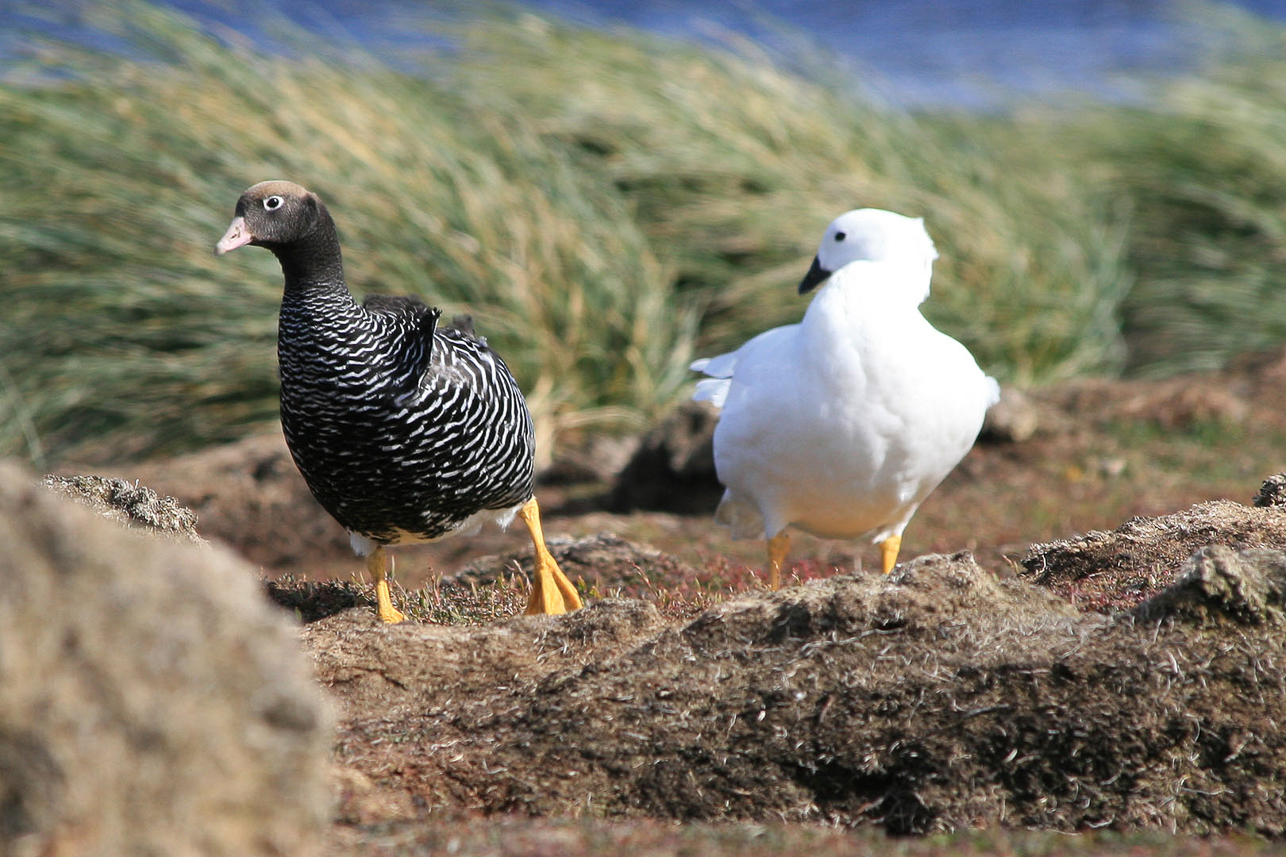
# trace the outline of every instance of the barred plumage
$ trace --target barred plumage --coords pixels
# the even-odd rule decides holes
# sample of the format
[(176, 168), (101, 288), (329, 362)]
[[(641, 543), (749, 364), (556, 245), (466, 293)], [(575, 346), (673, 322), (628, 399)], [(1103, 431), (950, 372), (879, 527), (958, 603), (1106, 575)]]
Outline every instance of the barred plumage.
[(534, 496), (534, 431), (522, 393), (502, 359), (474, 334), (468, 318), (439, 326), (440, 312), (410, 297), (371, 296), (359, 306), (345, 285), (339, 244), (330, 215), (317, 196), (290, 182), (264, 182), (249, 189), (238, 202), (234, 222), (216, 248), (221, 253), (249, 243), (269, 248), (281, 261), (285, 282), (278, 337), (282, 425), (289, 449), (310, 490), (325, 509), (355, 536), (354, 547), (368, 551), (381, 595), (380, 613), (389, 622), (402, 618), (387, 600), (382, 547), (469, 532), (489, 518), (506, 525), (518, 513), (528, 525), (537, 549), (537, 575), (528, 612), (559, 612), (580, 607), (579, 599), (544, 547)]
[[(349, 302), (322, 316), (327, 329), (320, 330), (303, 320), (319, 314), (288, 299), (283, 303), (278, 346), (282, 385), (281, 408), (283, 430), (296, 463), (320, 503), (345, 527), (372, 540), (388, 544), (437, 539), (460, 529), (482, 512), (509, 513), (532, 497), (534, 444), (532, 423), (521, 393), (502, 360), (483, 343), (459, 329), (435, 326), (437, 313), (420, 304), (393, 315)], [(320, 335), (331, 345), (323, 351), (314, 347)]]

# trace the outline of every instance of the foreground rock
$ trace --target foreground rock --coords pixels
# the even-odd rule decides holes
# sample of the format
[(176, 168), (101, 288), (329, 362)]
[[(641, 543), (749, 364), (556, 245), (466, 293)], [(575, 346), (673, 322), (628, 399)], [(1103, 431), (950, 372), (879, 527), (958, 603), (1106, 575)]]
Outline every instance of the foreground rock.
[(684, 626), (668, 624), (645, 602), (606, 599), (568, 617), (532, 617), (482, 627), (378, 626), (364, 610), (338, 614), (309, 626), (304, 633), (320, 673), (343, 705), (339, 759), (365, 788), (345, 806), (349, 821), (379, 821), (443, 810), (715, 820), (820, 821), (914, 833), (998, 824), (1062, 830), (1146, 826), (1193, 832), (1248, 828), (1275, 837), (1286, 831), (1286, 736), (1277, 725), (1286, 706), (1286, 554), (1211, 548), (1192, 558), (1172, 588), (1134, 610), (1111, 617), (1079, 613), (1047, 590), (1017, 580), (997, 581), (966, 556), (921, 558), (887, 578), (849, 575), (772, 594), (751, 594), (712, 608)]
[(324, 703), (299, 652), (294, 628), (262, 598), (254, 571), (224, 551), (133, 533), (55, 495), (13, 466), (0, 464), (0, 540), (5, 546), (0, 607), (0, 854), (294, 855), (314, 852), (331, 803), (326, 775), (330, 733)]

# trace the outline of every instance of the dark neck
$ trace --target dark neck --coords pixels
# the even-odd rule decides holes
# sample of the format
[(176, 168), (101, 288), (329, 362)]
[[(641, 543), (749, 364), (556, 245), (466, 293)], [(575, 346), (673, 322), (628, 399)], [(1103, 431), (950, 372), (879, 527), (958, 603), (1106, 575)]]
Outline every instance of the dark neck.
[(288, 244), (272, 245), (268, 247), (277, 257), (283, 270), (286, 293), (317, 290), (340, 290), (347, 292), (344, 276), (340, 246), (333, 221), (323, 207), (313, 229), (307, 234)]

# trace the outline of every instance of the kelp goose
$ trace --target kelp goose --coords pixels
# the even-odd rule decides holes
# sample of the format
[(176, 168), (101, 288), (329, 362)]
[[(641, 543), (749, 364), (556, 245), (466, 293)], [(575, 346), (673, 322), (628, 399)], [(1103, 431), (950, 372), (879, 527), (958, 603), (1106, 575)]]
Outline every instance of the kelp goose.
[(474, 532), (488, 519), (507, 525), (516, 514), (527, 526), (536, 550), (536, 571), (526, 613), (559, 613), (582, 607), (581, 600), (545, 546), (534, 489), (534, 426), (522, 394), (504, 362), (473, 331), (467, 320), (439, 326), (440, 312), (414, 298), (373, 296), (358, 305), (346, 285), (335, 224), (320, 198), (295, 183), (272, 181), (255, 184), (239, 197), (232, 223), (215, 248), (219, 255), (247, 244), (269, 248), (280, 262), (285, 282), (278, 333), (282, 428), (293, 459), (317, 501), (349, 531), (354, 550), (365, 556), (376, 586), (379, 618), (392, 624), (406, 617), (391, 604), (385, 547)]
[(870, 536), (879, 546), (885, 574), (896, 565), (903, 531), (921, 503), (970, 450), (980, 430), (986, 410), (1000, 398), (997, 382), (983, 373), (965, 346), (931, 326), (918, 309), (929, 293), (932, 262), (938, 255), (921, 221), (882, 210), (865, 209), (846, 212), (829, 224), (811, 267), (798, 288), (801, 295), (821, 285), (800, 323), (772, 329), (751, 339), (734, 352), (693, 362), (692, 368), (711, 377), (699, 382), (694, 397), (722, 408), (713, 438), (717, 474), (726, 490), (715, 516), (739, 537), (760, 537), (767, 541), (770, 587), (777, 589), (793, 526), (821, 537), (847, 539)]

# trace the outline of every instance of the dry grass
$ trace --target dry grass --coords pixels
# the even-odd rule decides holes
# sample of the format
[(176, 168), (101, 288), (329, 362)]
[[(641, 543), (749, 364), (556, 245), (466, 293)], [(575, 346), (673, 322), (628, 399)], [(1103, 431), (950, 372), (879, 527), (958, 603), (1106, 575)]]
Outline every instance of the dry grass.
[(275, 416), (274, 319), (281, 277), (267, 253), (215, 260), (211, 250), (244, 186), (267, 177), (291, 177), (321, 193), (337, 218), (355, 292), (417, 292), (450, 312), (468, 312), (515, 372), (528, 395), (544, 448), (561, 427), (646, 417), (672, 396), (683, 374), (693, 317), (669, 299), (669, 281), (619, 197), (585, 176), (522, 121), (497, 110), (476, 111), (445, 88), (377, 66), (265, 57), (243, 48), (227, 48), (166, 10), (127, 1), (97, 22), (137, 43), (144, 59), (121, 58), (57, 43), (40, 46), (41, 81), (0, 87), (0, 126), (7, 142), (0, 159), (11, 188), (0, 222), (0, 247), (13, 323), (0, 332), (3, 392), (15, 415), (4, 420), (3, 450), (54, 459), (156, 453), (237, 437), (249, 425)]
[(1120, 309), (1130, 350), (1129, 371), (1154, 376), (1222, 367), (1231, 354), (1267, 348), (1286, 340), (1286, 293), (1280, 286), (1282, 265), (1286, 260), (1286, 153), (1281, 144), (1286, 124), (1286, 30), (1229, 7), (1210, 6), (1203, 11), (1207, 34), (1219, 34), (1231, 48), (1210, 62), (1204, 72), (1156, 89), (1156, 103), (1145, 110), (1120, 110), (1104, 114), (1075, 133), (1086, 137), (1090, 155), (1110, 170), (1110, 182), (1130, 201), (1133, 212), (1127, 260), (1138, 281)]
[(390, 848), (407, 855), (427, 855), (447, 852), (464, 857), (523, 857), (558, 854), (562, 857), (613, 857), (623, 854), (693, 857), (776, 857), (783, 854), (809, 854), (818, 857), (847, 857), (877, 854), (889, 857), (959, 857), (963, 855), (991, 855), (995, 857), (1073, 857), (1090, 854), (1105, 857), (1143, 857), (1154, 854), (1170, 857), (1235, 857), (1279, 853), (1278, 846), (1254, 836), (1238, 835), (1218, 838), (1171, 835), (1153, 831), (1124, 834), (1110, 832), (1058, 833), (991, 828), (947, 835), (896, 838), (874, 830), (840, 830), (823, 826), (768, 824), (678, 824), (656, 821), (607, 821), (599, 819), (541, 819), (502, 817), (483, 824), (452, 822), (393, 825), (382, 831), (365, 830), (360, 842), (333, 854), (383, 856)]
[(525, 15), (487, 12), (467, 21), (409, 17), (406, 29), (423, 28), (422, 50), (396, 53), (399, 70), (351, 46), (260, 20), (280, 53), (268, 56), (238, 36), (136, 0), (42, 11), (104, 35), (117, 54), (34, 36), (12, 41), (30, 55), (7, 63), (0, 78), (0, 169), (7, 175), (0, 241), (7, 323), (0, 327), (0, 453), (21, 455), (46, 467), (68, 459), (99, 461), (167, 453), (237, 438), (276, 415), (273, 345), (280, 276), (267, 253), (215, 260), (209, 252), (243, 187), (267, 177), (292, 178), (322, 193), (337, 218), (355, 292), (415, 292), (451, 312), (468, 311), (510, 364), (530, 399), (544, 456), (566, 429), (642, 424), (685, 393), (687, 359), (720, 350), (803, 313), (793, 289), (827, 220), (848, 207), (872, 205), (923, 215), (942, 252), (926, 313), (1006, 383), (1030, 384), (1133, 367), (1151, 373), (1222, 363), (1235, 353), (1286, 338), (1286, 305), (1273, 277), (1286, 253), (1279, 140), (1285, 124), (1280, 28), (1232, 21), (1242, 52), (1196, 76), (1156, 89), (1156, 106), (1016, 110), (1006, 115), (907, 114), (864, 102), (852, 81), (832, 75), (812, 81), (779, 70), (751, 44), (720, 51), (631, 33), (590, 31)]
[(526, 17), (517, 28), (507, 23), (474, 25), (455, 79), (483, 104), (499, 103), (532, 113), (544, 134), (571, 147), (581, 162), (601, 170), (637, 207), (638, 217), (661, 257), (675, 269), (679, 293), (697, 299), (704, 310), (697, 349), (703, 353), (741, 343), (749, 334), (798, 319), (805, 303), (793, 294), (828, 220), (846, 209), (873, 205), (924, 217), (942, 252), (927, 313), (973, 349), (982, 363), (1008, 380), (1026, 383), (1118, 368), (1123, 355), (1113, 313), (1129, 286), (1129, 274), (1118, 264), (1125, 240), (1124, 221), (1099, 197), (1094, 171), (1067, 159), (1058, 144), (1062, 120), (1048, 115), (999, 121), (951, 114), (920, 116), (884, 109), (862, 100), (851, 83), (844, 89), (779, 72), (750, 46), (740, 45), (741, 54), (713, 52), (646, 37), (575, 30)]

